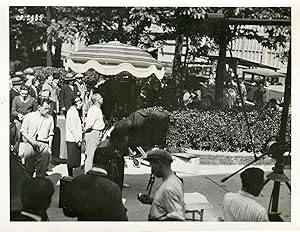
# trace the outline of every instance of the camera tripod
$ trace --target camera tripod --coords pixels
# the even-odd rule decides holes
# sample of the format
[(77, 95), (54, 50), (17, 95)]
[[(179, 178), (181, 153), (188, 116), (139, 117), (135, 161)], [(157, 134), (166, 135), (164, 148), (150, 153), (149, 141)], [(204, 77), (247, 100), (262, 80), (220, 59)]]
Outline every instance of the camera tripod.
[[(291, 95), (291, 49), (290, 47), (289, 54), (287, 71), (287, 75), (285, 83), (284, 99), (283, 108), (281, 116), (281, 122), (279, 131), (278, 136), (273, 136), (268, 139), (265, 144), (264, 150), (264, 154), (259, 157), (254, 156), (254, 160), (237, 171), (229, 176), (222, 179), (221, 182), (224, 182), (239, 172), (260, 159), (268, 155), (276, 160), (275, 166), (271, 169), (274, 170), (268, 175), (266, 180), (264, 186), (272, 180), (274, 183), (273, 188), (270, 199), (269, 208), (268, 212), (270, 221), (283, 221), (280, 217), (280, 212), (278, 212), (278, 208), (280, 191), (280, 187), (281, 183), (285, 183), (289, 190), (291, 191), (291, 186), (289, 182), (289, 178), (285, 175), (284, 170), (285, 163), (284, 158), (284, 154), (286, 150), (286, 130), (288, 118)], [(239, 89), (239, 83), (238, 86)]]
[(289, 190), (291, 191), (291, 185), (290, 185), (288, 177), (284, 174), (283, 169), (283, 167), (278, 168), (275, 163), (275, 167), (273, 168), (273, 172), (268, 175), (266, 180), (264, 184), (264, 187), (270, 180), (274, 181), (273, 189), (271, 194), (268, 212), (269, 217), (270, 221), (283, 221), (280, 216), (280, 212), (278, 212), (278, 207), (280, 191), (280, 187), (281, 183), (285, 183)]

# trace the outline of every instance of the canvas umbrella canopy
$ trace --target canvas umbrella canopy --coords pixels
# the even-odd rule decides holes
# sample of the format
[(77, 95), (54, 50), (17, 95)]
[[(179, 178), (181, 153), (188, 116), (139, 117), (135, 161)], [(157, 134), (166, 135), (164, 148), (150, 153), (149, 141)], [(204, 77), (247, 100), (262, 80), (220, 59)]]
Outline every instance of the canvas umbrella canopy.
[(138, 78), (144, 78), (148, 77), (153, 74), (159, 79), (163, 78), (165, 71), (165, 69), (162, 64), (155, 59), (149, 54), (145, 51), (141, 49), (127, 44), (123, 44), (117, 41), (112, 42), (90, 45), (73, 53), (66, 58), (64, 65), (66, 70), (70, 69), (77, 73), (83, 73), (90, 69), (93, 69), (99, 73), (105, 75), (115, 75), (120, 73), (126, 71)]

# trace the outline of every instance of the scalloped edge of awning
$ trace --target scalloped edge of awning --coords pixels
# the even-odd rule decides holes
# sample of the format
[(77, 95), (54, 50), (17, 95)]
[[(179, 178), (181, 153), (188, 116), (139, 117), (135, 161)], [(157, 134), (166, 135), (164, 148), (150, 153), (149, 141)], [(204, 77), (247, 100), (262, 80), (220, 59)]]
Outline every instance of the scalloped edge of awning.
[(64, 63), (65, 69), (68, 70), (68, 68), (72, 69), (74, 72), (79, 73), (83, 73), (89, 70), (89, 69), (93, 69), (99, 73), (105, 75), (116, 75), (122, 72), (126, 71), (138, 78), (144, 78), (148, 77), (153, 74), (155, 74), (158, 79), (163, 79), (165, 73), (165, 69), (164, 67), (160, 70), (154, 65), (149, 66), (151, 67), (145, 68), (135, 68), (132, 64), (128, 63), (123, 63), (116, 66), (107, 66), (102, 65), (96, 61), (92, 60), (88, 61), (87, 62), (83, 64), (79, 63), (74, 63), (71, 59), (67, 59)]

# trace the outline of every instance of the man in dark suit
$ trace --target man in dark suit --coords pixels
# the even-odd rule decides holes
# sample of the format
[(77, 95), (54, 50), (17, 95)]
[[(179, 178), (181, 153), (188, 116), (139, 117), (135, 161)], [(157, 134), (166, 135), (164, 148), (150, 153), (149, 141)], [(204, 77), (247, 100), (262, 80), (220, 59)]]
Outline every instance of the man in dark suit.
[(38, 177), (36, 178), (29, 178), (24, 180), (22, 186), (21, 198), (23, 207), (21, 213), (13, 218), (12, 217), (12, 221), (40, 221), (47, 218), (46, 211), (49, 207), (52, 199), (52, 196), (54, 192), (54, 188), (53, 184), (50, 180), (43, 177)]
[(37, 78), (33, 78), (32, 81), (32, 85), (30, 87), (29, 91), (29, 95), (36, 99), (37, 99), (39, 92), (39, 86), (40, 84), (38, 79)]
[(65, 115), (66, 113), (72, 105), (71, 99), (74, 98), (79, 95), (80, 97), (80, 93), (77, 86), (74, 83), (75, 79), (71, 73), (68, 73), (66, 76), (65, 81), (64, 79), (65, 83), (62, 87), (60, 93), (60, 95), (59, 104), (63, 113), (64, 112)]
[(92, 169), (85, 174), (75, 177), (69, 185), (66, 191), (68, 196), (63, 211), (66, 216), (73, 217), (78, 217), (78, 221), (127, 221), (126, 210), (122, 202), (121, 191), (117, 184), (110, 180), (107, 176), (107, 168), (108, 170), (110, 156), (105, 153), (103, 153), (101, 149), (97, 148), (94, 156)]
[(12, 104), (13, 100), (15, 97), (20, 95), (20, 86), (21, 86), (23, 82), (21, 78), (19, 77), (14, 77), (10, 79), (10, 112), (12, 108)]

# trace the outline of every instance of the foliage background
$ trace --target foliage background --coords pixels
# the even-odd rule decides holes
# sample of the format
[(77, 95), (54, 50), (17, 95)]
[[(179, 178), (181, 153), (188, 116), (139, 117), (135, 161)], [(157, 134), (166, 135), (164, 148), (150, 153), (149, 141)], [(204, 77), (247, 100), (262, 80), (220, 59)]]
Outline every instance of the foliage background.
[[(151, 110), (166, 111), (170, 116), (170, 120), (169, 131), (167, 135), (167, 148), (188, 148), (198, 150), (232, 152), (252, 152), (252, 147), (247, 130), (247, 126), (242, 112), (236, 109), (232, 110), (210, 109), (206, 110), (196, 109), (188, 109), (184, 110), (180, 109), (172, 111), (167, 111), (160, 107), (151, 108), (145, 109), (146, 111)], [(254, 146), (256, 152), (261, 152), (267, 139), (273, 136), (277, 136), (280, 127), (281, 117), (281, 112), (267, 109), (248, 109), (247, 113), (249, 120), (251, 133), (253, 137)], [(290, 149), (291, 139), (291, 117), (289, 116), (287, 124), (286, 138), (287, 144), (287, 150)]]
[[(238, 108), (230, 110), (226, 109), (181, 109), (167, 110), (162, 107), (155, 106), (143, 110), (146, 111), (155, 110), (167, 112), (170, 116), (169, 132), (167, 135), (167, 146), (170, 148), (187, 148), (203, 150), (216, 151), (243, 152), (241, 151), (251, 152), (252, 148), (247, 130), (247, 126), (242, 111)], [(277, 135), (279, 130), (281, 118), (281, 112), (264, 109), (259, 109), (249, 108), (247, 111), (255, 148), (257, 152), (261, 151), (265, 142), (269, 137)], [(46, 67), (34, 67), (35, 75), (43, 84), (46, 77), (54, 73), (58, 73), (62, 79), (66, 73), (64, 68)], [(89, 70), (85, 74), (84, 80), (90, 87), (96, 84), (98, 79), (105, 78), (93, 70)], [(291, 141), (291, 115), (289, 115), (286, 136), (287, 146), (290, 147)]]

